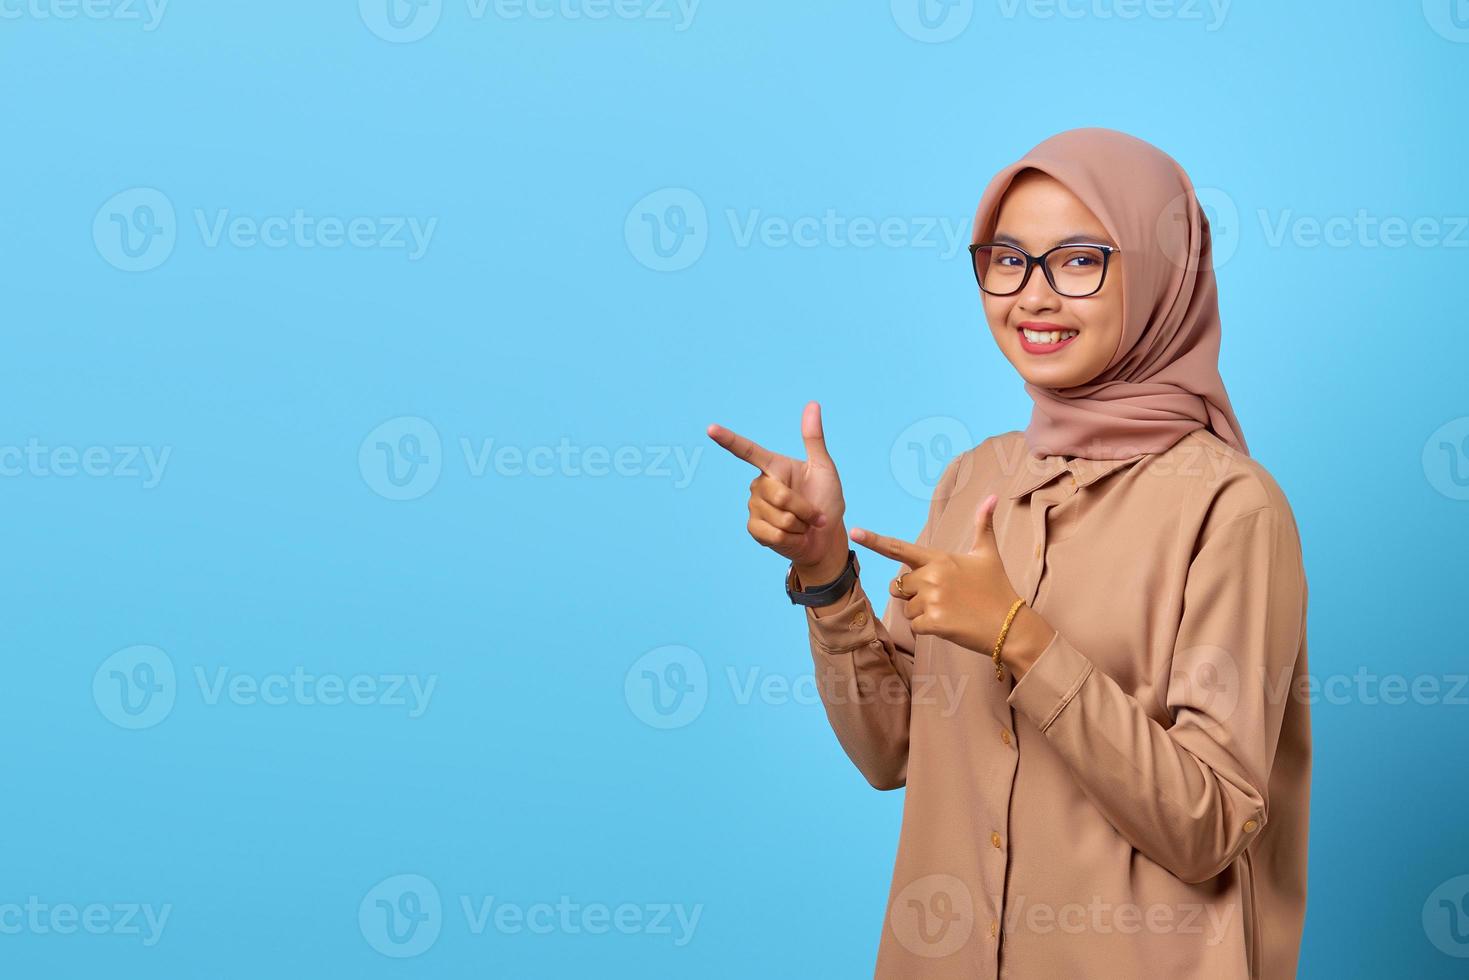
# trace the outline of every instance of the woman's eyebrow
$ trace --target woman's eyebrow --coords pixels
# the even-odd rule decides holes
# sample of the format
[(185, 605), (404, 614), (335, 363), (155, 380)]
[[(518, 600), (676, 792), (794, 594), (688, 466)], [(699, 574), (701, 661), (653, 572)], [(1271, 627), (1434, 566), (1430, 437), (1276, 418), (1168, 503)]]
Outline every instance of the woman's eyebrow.
[[(1052, 244), (1073, 243), (1106, 243), (1106, 236), (1093, 233), (1072, 233), (1060, 237)], [(1021, 248), (1022, 244), (1018, 238), (1004, 233), (997, 233), (992, 240), (998, 243), (1010, 244)]]

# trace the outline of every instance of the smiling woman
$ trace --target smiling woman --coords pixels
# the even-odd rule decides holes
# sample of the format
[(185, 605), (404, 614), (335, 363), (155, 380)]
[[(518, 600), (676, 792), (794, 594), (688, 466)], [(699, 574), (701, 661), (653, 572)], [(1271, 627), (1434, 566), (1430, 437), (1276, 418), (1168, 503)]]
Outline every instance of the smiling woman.
[[(1270, 978), (1294, 976), (1304, 918), (1311, 744), (1308, 702), (1295, 696), (1307, 678), (1306, 578), (1295, 519), (1281, 488), (1249, 453), (1217, 368), (1220, 332), (1208, 223), (1186, 173), (1163, 151), (1124, 133), (1091, 127), (1055, 135), (994, 176), (974, 218), (975, 276), (992, 334), (1035, 402), (1028, 427), (993, 435), (947, 462), (915, 542), (844, 525), (844, 496), (815, 402), (802, 418), (806, 460), (780, 456), (718, 425), (708, 435), (761, 470), (750, 485), (748, 533), (791, 561), (785, 591), (804, 607), (819, 692), (836, 739), (871, 786), (908, 792), (875, 975), (881, 978), (1067, 977)], [(875, 616), (850, 540), (900, 565), (883, 616)]]

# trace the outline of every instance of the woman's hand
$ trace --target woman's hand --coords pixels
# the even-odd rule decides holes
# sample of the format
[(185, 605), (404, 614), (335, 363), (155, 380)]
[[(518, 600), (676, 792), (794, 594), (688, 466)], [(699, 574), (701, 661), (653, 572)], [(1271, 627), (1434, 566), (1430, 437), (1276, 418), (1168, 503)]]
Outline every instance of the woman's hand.
[(845, 506), (839, 475), (825, 445), (819, 405), (813, 401), (806, 404), (801, 425), (807, 458), (803, 461), (772, 452), (724, 427), (711, 424), (706, 432), (717, 444), (761, 470), (750, 485), (748, 530), (753, 539), (793, 562), (804, 584), (810, 585), (834, 579), (845, 566), (848, 547), (843, 521)]
[[(998, 498), (993, 493), (981, 502), (970, 549), (963, 553), (950, 553), (853, 527), (850, 537), (859, 544), (907, 566), (902, 575), (902, 591), (898, 590), (896, 577), (890, 584), (889, 593), (904, 602), (903, 610), (915, 634), (936, 635), (984, 656), (990, 657), (1010, 607), (1019, 597), (1002, 565), (991, 520)], [(1054, 631), (1026, 604), (1017, 613), (1001, 651), (1001, 659), (1017, 676), (1023, 674), (1048, 643)]]

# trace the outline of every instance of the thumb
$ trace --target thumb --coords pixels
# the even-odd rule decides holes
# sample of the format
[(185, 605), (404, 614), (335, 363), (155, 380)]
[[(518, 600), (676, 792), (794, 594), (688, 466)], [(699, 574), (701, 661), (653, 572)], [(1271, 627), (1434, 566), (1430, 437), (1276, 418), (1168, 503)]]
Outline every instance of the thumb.
[(819, 460), (828, 463), (832, 462), (825, 443), (819, 403), (813, 400), (808, 402), (803, 413), (802, 426), (802, 434), (808, 460)]
[(992, 521), (993, 513), (997, 506), (998, 496), (992, 493), (982, 501), (978, 510), (975, 527), (975, 533), (970, 552), (978, 551), (993, 542), (994, 531)]

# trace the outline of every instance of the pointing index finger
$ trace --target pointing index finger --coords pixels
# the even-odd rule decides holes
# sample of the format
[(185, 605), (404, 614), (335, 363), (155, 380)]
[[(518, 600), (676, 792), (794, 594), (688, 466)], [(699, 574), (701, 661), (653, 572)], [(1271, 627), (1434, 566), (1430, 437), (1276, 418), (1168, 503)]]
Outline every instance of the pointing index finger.
[(749, 439), (717, 424), (711, 424), (706, 430), (708, 435), (718, 444), (734, 455), (750, 463), (768, 474), (770, 466), (776, 458), (775, 454)]
[(916, 570), (931, 561), (936, 553), (932, 550), (898, 538), (876, 534), (861, 528), (853, 528), (850, 532), (850, 537), (857, 543), (887, 557), (905, 564)]

